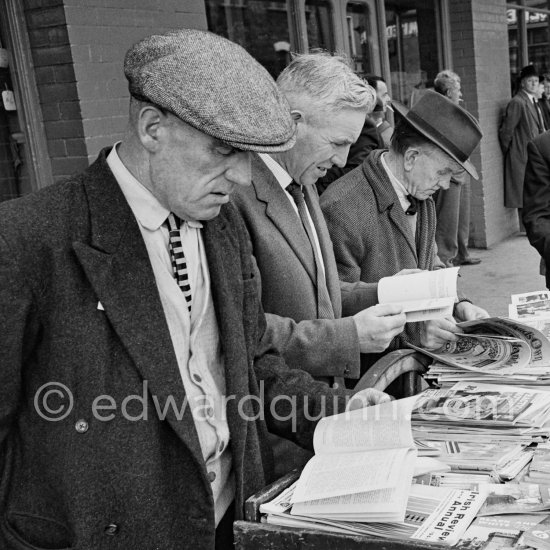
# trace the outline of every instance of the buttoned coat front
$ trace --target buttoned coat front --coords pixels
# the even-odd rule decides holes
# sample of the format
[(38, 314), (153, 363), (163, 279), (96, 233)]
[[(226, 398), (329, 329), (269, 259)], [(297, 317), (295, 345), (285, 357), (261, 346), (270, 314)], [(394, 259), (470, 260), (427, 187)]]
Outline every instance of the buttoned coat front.
[(357, 332), (352, 318), (344, 318), (376, 303), (377, 298), (376, 285), (342, 283), (339, 279), (331, 240), (320, 207), (315, 185), (303, 186), (306, 203), (318, 236), (324, 262), (327, 285), (336, 320), (318, 319), (315, 262), (311, 245), (302, 227), (301, 222), (288, 197), (272, 173), (256, 154), (252, 163), (252, 186), (236, 190), (233, 200), (245, 223), (251, 238), (254, 255), (261, 278), (261, 293), (263, 307), (267, 315), (267, 329), (262, 341), (267, 350), (272, 347), (279, 351), (291, 367), (304, 369), (314, 376), (341, 376), (355, 378), (359, 377), (360, 353)]
[[(147, 251), (134, 216), (107, 165), (104, 153), (84, 174), (21, 199), (0, 205), (0, 470), (0, 549), (58, 548), (85, 550), (170, 550), (214, 548), (214, 503), (192, 415), (185, 407), (185, 393)], [(272, 480), (272, 458), (267, 443), (267, 427), (310, 448), (315, 421), (304, 420), (303, 400), (297, 399), (297, 433), (291, 433), (289, 421), (276, 420), (267, 405), (264, 419), (259, 413), (257, 396), (262, 395), (268, 405), (276, 394), (308, 395), (310, 419), (320, 411), (319, 395), (327, 389), (302, 372), (288, 370), (279, 356), (257, 354), (257, 340), (265, 328), (245, 227), (231, 205), (226, 205), (218, 217), (204, 224), (203, 234), (226, 370), (227, 414), (236, 485), (236, 518), (241, 518), (243, 500)], [(333, 401), (328, 400), (324, 408), (330, 415)], [(290, 411), (277, 411), (282, 417)]]
[(504, 206), (511, 208), (523, 208), (523, 189), (525, 170), (527, 159), (527, 144), (543, 130), (539, 125), (537, 112), (534, 105), (526, 92), (521, 90), (509, 102), (499, 130), (499, 141), (505, 157), (504, 173), (505, 177), (504, 198)]

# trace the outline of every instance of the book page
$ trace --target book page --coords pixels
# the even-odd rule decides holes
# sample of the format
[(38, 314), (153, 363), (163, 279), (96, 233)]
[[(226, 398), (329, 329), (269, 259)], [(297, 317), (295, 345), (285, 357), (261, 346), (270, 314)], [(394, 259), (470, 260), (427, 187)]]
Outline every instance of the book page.
[(292, 503), (323, 499), (344, 495), (367, 492), (374, 490), (396, 487), (407, 455), (416, 452), (409, 449), (373, 450), (372, 451), (316, 455), (307, 463), (302, 472), (292, 499)]
[(409, 447), (415, 447), (412, 437), (410, 418), (417, 396), (406, 398), (323, 418), (316, 427), (314, 435), (314, 449), (316, 454), (325, 454), (352, 451), (366, 451), (374, 449), (383, 449)]
[(387, 277), (382, 278), (379, 282), (378, 287), (378, 293), (379, 303), (401, 303), (416, 300), (430, 300), (444, 298), (453, 298), (453, 302), (457, 295), (457, 278), (459, 267), (449, 268), (430, 271), (425, 271), (408, 275)]

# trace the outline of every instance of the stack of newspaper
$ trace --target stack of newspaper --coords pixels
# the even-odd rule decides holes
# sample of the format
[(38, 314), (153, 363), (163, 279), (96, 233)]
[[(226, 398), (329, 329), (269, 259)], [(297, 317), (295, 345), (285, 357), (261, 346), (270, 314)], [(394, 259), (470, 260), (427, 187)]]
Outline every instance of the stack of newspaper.
[(541, 389), (525, 388), (517, 388), (507, 385), (486, 384), (474, 382), (458, 382), (452, 386), (439, 389), (429, 389), (418, 396), (412, 415), (414, 438), (420, 440), (438, 440), (486, 443), (507, 441), (518, 444), (529, 444), (541, 441), (550, 434), (550, 393)]

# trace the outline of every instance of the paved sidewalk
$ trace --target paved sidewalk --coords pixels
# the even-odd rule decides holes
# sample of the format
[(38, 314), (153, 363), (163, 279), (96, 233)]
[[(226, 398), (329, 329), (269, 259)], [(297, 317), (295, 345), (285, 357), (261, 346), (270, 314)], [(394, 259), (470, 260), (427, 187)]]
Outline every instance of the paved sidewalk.
[(459, 284), (466, 294), (475, 303), (486, 309), (492, 315), (507, 316), (510, 299), (510, 295), (520, 293), (546, 289), (545, 278), (539, 274), (540, 255), (530, 244), (526, 236), (516, 235), (496, 245), (489, 250), (475, 249), (470, 249), (471, 256), (480, 258), (483, 263), (473, 266), (462, 266), (459, 272), (461, 276)]

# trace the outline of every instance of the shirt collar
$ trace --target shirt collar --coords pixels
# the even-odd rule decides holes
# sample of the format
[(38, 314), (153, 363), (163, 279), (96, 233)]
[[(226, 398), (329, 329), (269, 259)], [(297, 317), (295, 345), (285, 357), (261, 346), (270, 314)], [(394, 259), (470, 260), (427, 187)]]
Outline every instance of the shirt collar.
[(273, 174), (282, 188), (286, 191), (286, 187), (293, 181), (293, 179), (280, 164), (269, 155), (265, 153), (259, 153), (259, 156)]
[(386, 153), (383, 153), (380, 157), (382, 166), (387, 174), (394, 189), (398, 197), (400, 203), (404, 211), (407, 211), (411, 203), (407, 198), (408, 193), (409, 194), (404, 186), (396, 177), (391, 171), (385, 160)]
[[(155, 231), (161, 227), (170, 213), (170, 211), (163, 206), (150, 191), (133, 176), (123, 163), (118, 155), (117, 148), (120, 142), (117, 142), (113, 147), (107, 158), (107, 162), (123, 193), (134, 215), (140, 224), (148, 230)], [(202, 223), (195, 221), (186, 221), (190, 227), (197, 228), (203, 228)]]

